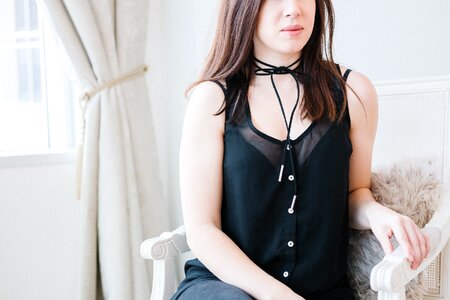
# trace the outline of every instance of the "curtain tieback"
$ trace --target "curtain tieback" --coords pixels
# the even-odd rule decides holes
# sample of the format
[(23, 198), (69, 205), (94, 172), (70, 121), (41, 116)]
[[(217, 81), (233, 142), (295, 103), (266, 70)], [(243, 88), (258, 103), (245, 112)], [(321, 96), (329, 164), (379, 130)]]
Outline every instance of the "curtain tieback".
[(81, 101), (87, 101), (95, 95), (100, 92), (106, 89), (111, 88), (115, 86), (125, 82), (141, 76), (145, 74), (145, 73), (148, 69), (148, 65), (143, 65), (133, 70), (126, 73), (125, 73), (118, 77), (92, 88), (81, 95)]
[(148, 70), (148, 66), (145, 64), (135, 69), (123, 74), (118, 77), (103, 83), (86, 91), (81, 95), (80, 100), (80, 105), (82, 113), (82, 125), (80, 135), (80, 142), (77, 148), (77, 171), (76, 194), (76, 199), (81, 200), (81, 182), (83, 167), (83, 150), (84, 146), (85, 126), (85, 110), (87, 102), (94, 96), (98, 93), (102, 91), (113, 87), (123, 83), (130, 80), (137, 78), (145, 74)]

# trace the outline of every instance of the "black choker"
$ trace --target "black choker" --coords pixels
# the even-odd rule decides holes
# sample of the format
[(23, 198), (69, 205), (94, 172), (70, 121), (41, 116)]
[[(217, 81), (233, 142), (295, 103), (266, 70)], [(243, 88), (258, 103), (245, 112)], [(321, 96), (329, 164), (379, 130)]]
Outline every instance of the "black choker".
[[(264, 62), (256, 58), (254, 58), (254, 63), (256, 67), (255, 71), (255, 75), (266, 75), (279, 74), (298, 73), (298, 71), (290, 69), (290, 68), (301, 60), (301, 58), (299, 58), (294, 62), (288, 66), (281, 66), (277, 67)], [(256, 62), (257, 62), (267, 67), (268, 68), (264, 68), (257, 65)]]

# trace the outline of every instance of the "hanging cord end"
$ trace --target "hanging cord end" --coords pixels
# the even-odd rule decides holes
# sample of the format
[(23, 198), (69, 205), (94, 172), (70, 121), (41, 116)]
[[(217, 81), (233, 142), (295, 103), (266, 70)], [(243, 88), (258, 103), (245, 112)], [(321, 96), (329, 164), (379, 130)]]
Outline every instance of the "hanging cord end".
[(290, 214), (294, 213), (294, 209), (295, 203), (297, 196), (298, 195), (294, 195), (293, 198), (291, 205), (291, 206), (288, 210), (288, 211)]
[(83, 153), (83, 144), (79, 144), (77, 147), (77, 152), (76, 171), (76, 200), (81, 200), (81, 185), (82, 173)]
[(278, 182), (281, 182), (282, 181), (282, 177), (284, 168), (284, 164), (282, 164), (280, 170), (279, 175)]
[(77, 146), (76, 175), (76, 200), (81, 200), (82, 179), (84, 154), (84, 148), (85, 126), (85, 117), (86, 101), (80, 101), (81, 115), (81, 121), (80, 136), (79, 141)]

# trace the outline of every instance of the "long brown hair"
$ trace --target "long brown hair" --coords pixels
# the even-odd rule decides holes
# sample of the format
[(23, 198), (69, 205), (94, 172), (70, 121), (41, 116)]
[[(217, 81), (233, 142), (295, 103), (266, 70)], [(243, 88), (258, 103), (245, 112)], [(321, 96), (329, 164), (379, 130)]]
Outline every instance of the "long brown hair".
[[(258, 15), (262, 0), (222, 0), (216, 27), (214, 39), (205, 64), (200, 74), (199, 79), (188, 86), (185, 95), (198, 84), (205, 81), (219, 81), (226, 82), (227, 90), (224, 102), (216, 115), (221, 114), (227, 107), (231, 108), (229, 118), (230, 123), (238, 120), (244, 111), (247, 99), (247, 94), (252, 74), (254, 60), (253, 55), (253, 36), (256, 28)], [(334, 25), (334, 11), (331, 0), (316, 0), (315, 20), (312, 35), (302, 50), (302, 58), (296, 69), (308, 74), (311, 80), (304, 83), (304, 103), (300, 112), (302, 118), (309, 117), (313, 122), (325, 117), (331, 120), (341, 122), (344, 115), (347, 104), (346, 84), (335, 64), (332, 53)], [(343, 93), (344, 102), (339, 113), (335, 104), (332, 86), (337, 84)], [(326, 41), (326, 29), (328, 25), (328, 45)], [(323, 57), (322, 48), (325, 52), (325, 58)]]

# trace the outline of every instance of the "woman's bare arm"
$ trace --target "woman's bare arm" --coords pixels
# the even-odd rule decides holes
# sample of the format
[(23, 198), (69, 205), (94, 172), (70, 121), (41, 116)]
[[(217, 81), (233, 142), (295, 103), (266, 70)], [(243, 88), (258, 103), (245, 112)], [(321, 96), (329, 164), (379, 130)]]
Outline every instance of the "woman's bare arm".
[(180, 152), (180, 185), (183, 214), (188, 244), (191, 250), (204, 265), (221, 280), (238, 287), (257, 299), (303, 299), (282, 283), (258, 267), (221, 229), (222, 176), (224, 124), (225, 120), (224, 112), (217, 116), (212, 115), (221, 107), (224, 96), (219, 86), (212, 82), (205, 82), (198, 85), (193, 92), (189, 101), (184, 121)]
[(420, 231), (419, 227), (409, 217), (399, 214), (375, 201), (371, 191), (371, 172), (372, 154), (378, 121), (378, 98), (375, 88), (370, 80), (360, 72), (352, 71), (348, 79), (348, 83), (355, 91), (360, 98), (362, 103), (358, 101), (355, 94), (347, 90), (349, 97), (349, 109), (351, 117), (351, 127), (350, 134), (353, 150), (350, 161), (349, 184), (349, 218), (350, 226), (356, 229), (371, 229), (383, 248), (386, 255), (395, 249), (390, 239), (394, 234), (400, 245), (404, 248), (413, 269), (417, 269), (424, 258), (428, 256), (430, 248), (429, 237)]

